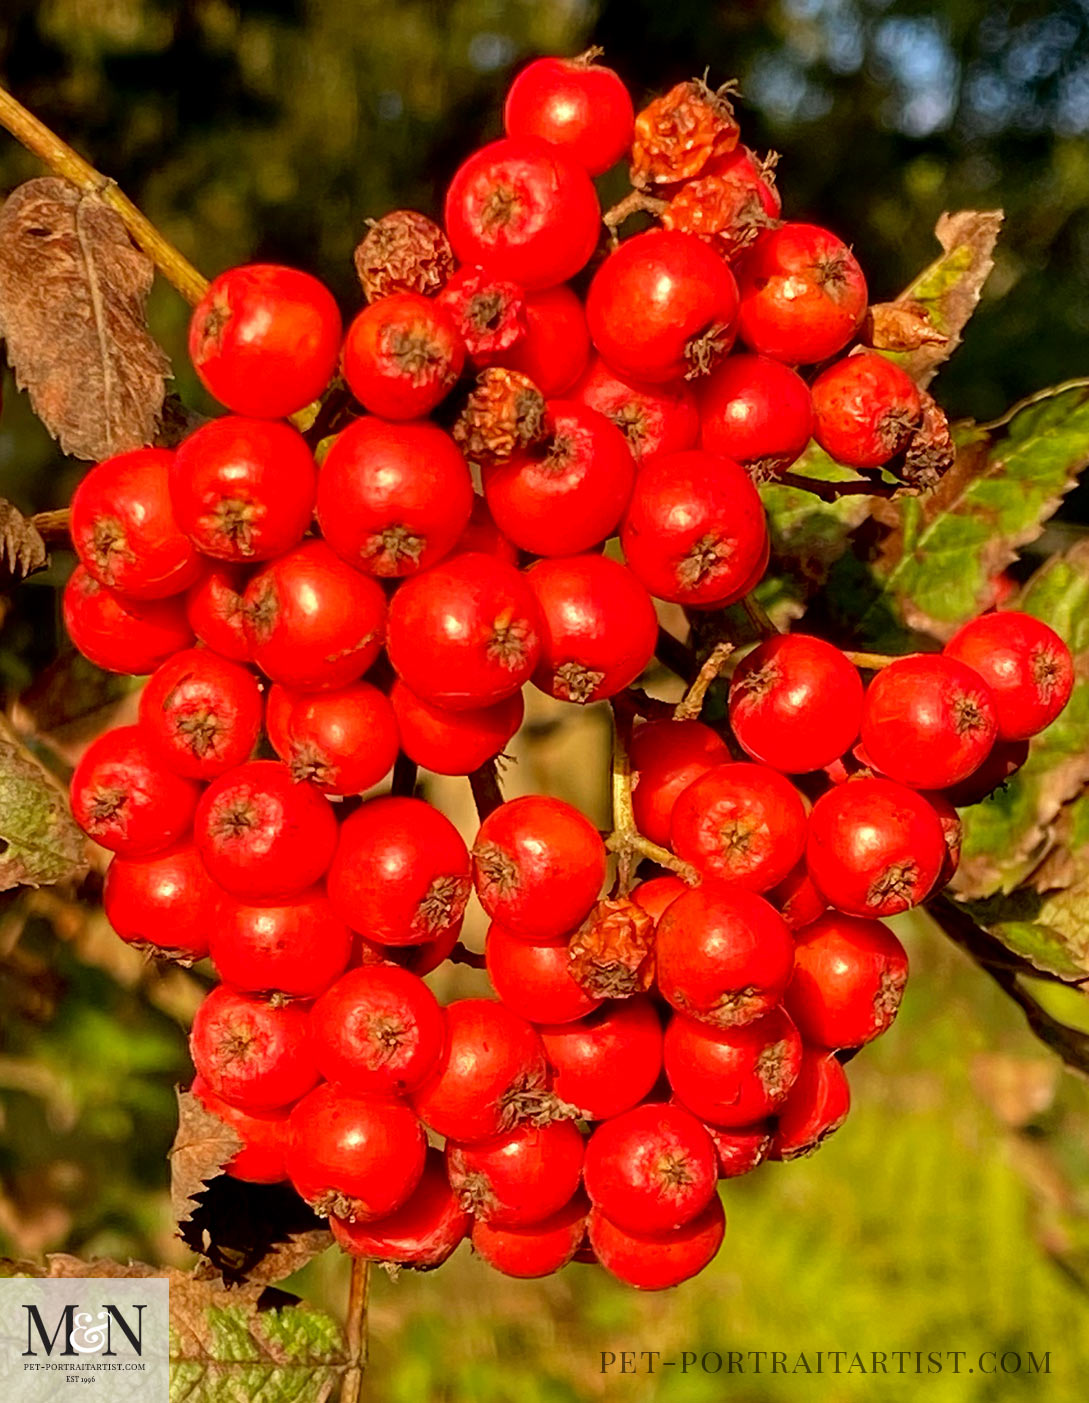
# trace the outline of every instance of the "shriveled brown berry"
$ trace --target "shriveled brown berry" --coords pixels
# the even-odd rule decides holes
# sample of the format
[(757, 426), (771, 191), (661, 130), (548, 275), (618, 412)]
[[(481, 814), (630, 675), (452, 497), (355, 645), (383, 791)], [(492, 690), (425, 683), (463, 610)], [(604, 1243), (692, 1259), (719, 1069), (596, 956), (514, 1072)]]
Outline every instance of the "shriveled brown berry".
[(454, 269), (453, 251), (443, 230), (427, 216), (412, 210), (391, 211), (379, 220), (368, 221), (368, 231), (353, 253), (355, 267), (366, 298), (370, 303), (397, 292), (413, 292), (427, 296), (435, 295), (443, 288)]
[(954, 464), (955, 452), (947, 417), (944, 411), (926, 391), (920, 390), (922, 416), (908, 443), (898, 475), (906, 485), (923, 490), (934, 487)]
[(569, 974), (579, 986), (595, 998), (623, 998), (647, 991), (654, 981), (654, 921), (649, 912), (627, 897), (601, 900), (569, 941)]
[(654, 100), (637, 115), (632, 150), (631, 174), (634, 185), (673, 183), (691, 179), (700, 173), (713, 157), (726, 155), (736, 147), (739, 137), (739, 128), (729, 101), (730, 84), (714, 91), (701, 79), (693, 79), (678, 84), (663, 96)]
[(519, 372), (500, 367), (488, 367), (480, 373), (462, 411), (453, 425), (453, 436), (468, 457), (481, 462), (495, 462), (507, 459), (516, 451), (546, 439), (552, 430), (544, 396), (529, 378)]

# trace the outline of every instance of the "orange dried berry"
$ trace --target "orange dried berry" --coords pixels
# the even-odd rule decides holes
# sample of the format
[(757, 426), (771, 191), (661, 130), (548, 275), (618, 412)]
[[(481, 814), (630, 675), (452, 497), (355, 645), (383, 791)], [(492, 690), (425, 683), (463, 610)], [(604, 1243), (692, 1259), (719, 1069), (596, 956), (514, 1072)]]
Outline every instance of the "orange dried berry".
[(729, 98), (733, 86), (725, 85), (715, 92), (700, 78), (679, 83), (663, 96), (654, 100), (637, 115), (632, 150), (631, 174), (634, 185), (674, 183), (690, 179), (701, 173), (710, 159), (730, 153), (738, 144), (739, 128)]
[(715, 159), (699, 178), (686, 182), (673, 196), (661, 217), (664, 227), (696, 235), (710, 242), (727, 258), (735, 256), (756, 238), (761, 230), (776, 226), (781, 210), (781, 202), (775, 187), (774, 159), (762, 162), (744, 147), (739, 147), (725, 159)]
[(572, 937), (568, 948), (570, 976), (585, 992), (596, 998), (626, 998), (648, 990), (654, 981), (654, 920), (648, 912), (631, 899), (620, 897), (600, 901)]
[(368, 231), (353, 253), (356, 271), (368, 302), (373, 302), (397, 292), (413, 292), (426, 296), (436, 295), (444, 286), (454, 269), (453, 252), (445, 233), (435, 222), (417, 211), (396, 209), (375, 221), (368, 221)]
[(551, 424), (543, 394), (529, 378), (519, 372), (501, 367), (489, 367), (480, 372), (477, 381), (452, 429), (453, 436), (468, 458), (485, 463), (504, 461), (515, 452), (547, 438), (551, 431)]

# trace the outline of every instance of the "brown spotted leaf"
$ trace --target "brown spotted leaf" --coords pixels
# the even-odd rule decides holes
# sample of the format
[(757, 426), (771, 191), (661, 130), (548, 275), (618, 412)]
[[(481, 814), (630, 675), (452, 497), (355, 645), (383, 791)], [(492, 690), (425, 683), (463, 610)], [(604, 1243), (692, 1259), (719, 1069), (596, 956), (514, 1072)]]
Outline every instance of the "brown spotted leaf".
[(171, 1170), (171, 1199), (176, 1222), (188, 1221), (197, 1205), (195, 1199), (211, 1181), (223, 1173), (224, 1167), (242, 1147), (242, 1141), (236, 1130), (205, 1108), (191, 1092), (178, 1090), (178, 1128), (169, 1155)]
[[(961, 343), (963, 329), (977, 306), (984, 285), (994, 265), (994, 250), (1004, 217), (1002, 211), (963, 211), (942, 214), (934, 231), (944, 252), (908, 286), (892, 306), (909, 310), (919, 344), (903, 351), (891, 345), (886, 354), (903, 367), (919, 385), (925, 387)], [(890, 317), (886, 304), (875, 310), (888, 328)], [(904, 335), (906, 322), (897, 329)], [(927, 335), (919, 335), (924, 326)]]
[(44, 568), (48, 562), (48, 556), (44, 542), (34, 523), (8, 501), (0, 497), (0, 585), (8, 580), (17, 581)]
[(0, 327), (18, 386), (28, 391), (35, 412), (68, 455), (94, 461), (153, 442), (159, 425), (170, 362), (148, 332), (144, 305), (155, 274), (151, 260), (132, 243), (119, 216), (96, 195), (84, 193), (68, 181), (50, 175), (20, 185), (0, 208)]

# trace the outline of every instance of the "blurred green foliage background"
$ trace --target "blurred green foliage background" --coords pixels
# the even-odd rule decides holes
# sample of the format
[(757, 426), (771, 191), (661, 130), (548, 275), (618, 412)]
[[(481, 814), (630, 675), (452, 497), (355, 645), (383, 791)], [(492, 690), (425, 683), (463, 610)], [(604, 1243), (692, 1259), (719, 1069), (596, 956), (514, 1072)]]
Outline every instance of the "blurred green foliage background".
[[(932, 224), (943, 209), (1005, 207), (1008, 219), (996, 270), (966, 345), (942, 375), (939, 393), (952, 414), (991, 418), (1020, 395), (1089, 370), (1089, 4), (890, 0), (602, 0), (255, 0), (5, 0), (0, 10), (0, 76), (16, 95), (123, 187), (206, 274), (253, 257), (300, 263), (326, 279), (349, 311), (359, 300), (349, 257), (368, 217), (405, 204), (436, 212), (445, 179), (471, 146), (500, 132), (501, 93), (512, 70), (535, 52), (574, 53), (597, 41), (642, 99), (693, 73), (740, 80), (745, 140), (778, 151), (787, 213), (824, 220), (856, 246), (878, 298), (893, 295), (933, 254)], [(715, 1269), (665, 1298), (639, 1298), (580, 1266), (543, 1285), (504, 1282), (464, 1253), (438, 1276), (375, 1284), (371, 1397), (386, 1400), (722, 1399), (877, 1398), (1082, 1400), (1089, 1371), (1089, 1093), (1053, 1063), (994, 989), (920, 919), (905, 932), (917, 973), (896, 1030), (850, 1068), (857, 1104), (846, 1129), (811, 1162), (771, 1167), (726, 1189), (730, 1234)], [(180, 1260), (166, 1201), (164, 1157), (174, 1119), (172, 1084), (187, 1077), (183, 1028), (203, 988), (200, 975), (152, 970), (112, 937), (93, 901), (46, 892), (0, 897), (0, 1249), (20, 1255), (54, 1250)], [(59, 759), (132, 703), (58, 653), (55, 586), (68, 567), (63, 558), (1, 606), (0, 678), (9, 702)], [(1050, 1376), (943, 1374), (907, 1378), (659, 1375), (622, 1378), (597, 1372), (601, 1349), (966, 1350), (970, 1352), (1050, 1350)], [(514, 784), (547, 788), (600, 810), (604, 775), (603, 719), (537, 705)], [(78, 474), (35, 423), (7, 377), (0, 431), (0, 493), (27, 510), (64, 504)], [(206, 408), (183, 356), (186, 309), (170, 288), (157, 286), (151, 316), (187, 403)], [(343, 1263), (330, 1256), (305, 1272), (299, 1289), (337, 1306), (344, 1296)], [(41, 172), (34, 160), (0, 134), (0, 189)], [(467, 794), (447, 783), (434, 791), (469, 826)], [(1084, 519), (1085, 501), (1075, 493), (1063, 519)]]

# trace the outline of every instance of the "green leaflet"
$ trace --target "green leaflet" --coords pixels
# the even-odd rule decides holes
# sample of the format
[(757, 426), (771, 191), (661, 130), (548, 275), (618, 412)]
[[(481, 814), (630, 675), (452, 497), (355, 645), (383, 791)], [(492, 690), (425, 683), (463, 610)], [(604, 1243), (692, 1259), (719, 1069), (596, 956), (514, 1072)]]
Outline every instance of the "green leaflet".
[(852, 553), (842, 557), (832, 570), (827, 589), (827, 609), (840, 632), (875, 650), (897, 652), (913, 646), (920, 636), (943, 639), (987, 605), (991, 579), (1016, 557), (1018, 550), (1036, 538), (1089, 459), (1089, 384), (1059, 388), (1045, 399), (1015, 409), (999, 433), (974, 428), (961, 433), (956, 464), (932, 493), (892, 503), (864, 528), (870, 535), (868, 559)]
[[(1079, 677), (1067, 708), (1046, 732), (1033, 740), (1028, 761), (1006, 786), (981, 804), (964, 811), (964, 842), (956, 886), (960, 895), (977, 898), (1011, 892), (1027, 881), (1054, 843), (1056, 818), (1089, 780), (1089, 628), (1089, 540), (1044, 564), (1026, 585), (1016, 605), (1048, 622), (1066, 640), (1077, 660)], [(1089, 842), (1089, 812), (1079, 806), (1063, 818), (1071, 841), (1068, 850)], [(1008, 920), (1026, 920), (1024, 901), (1008, 914)], [(1002, 920), (1001, 914), (992, 911), (990, 921)], [(1028, 919), (1047, 920), (1035, 911)]]
[(79, 876), (85, 868), (83, 836), (71, 816), (64, 789), (19, 742), (5, 722), (0, 722), (0, 891), (22, 885), (37, 886), (52, 884)]

